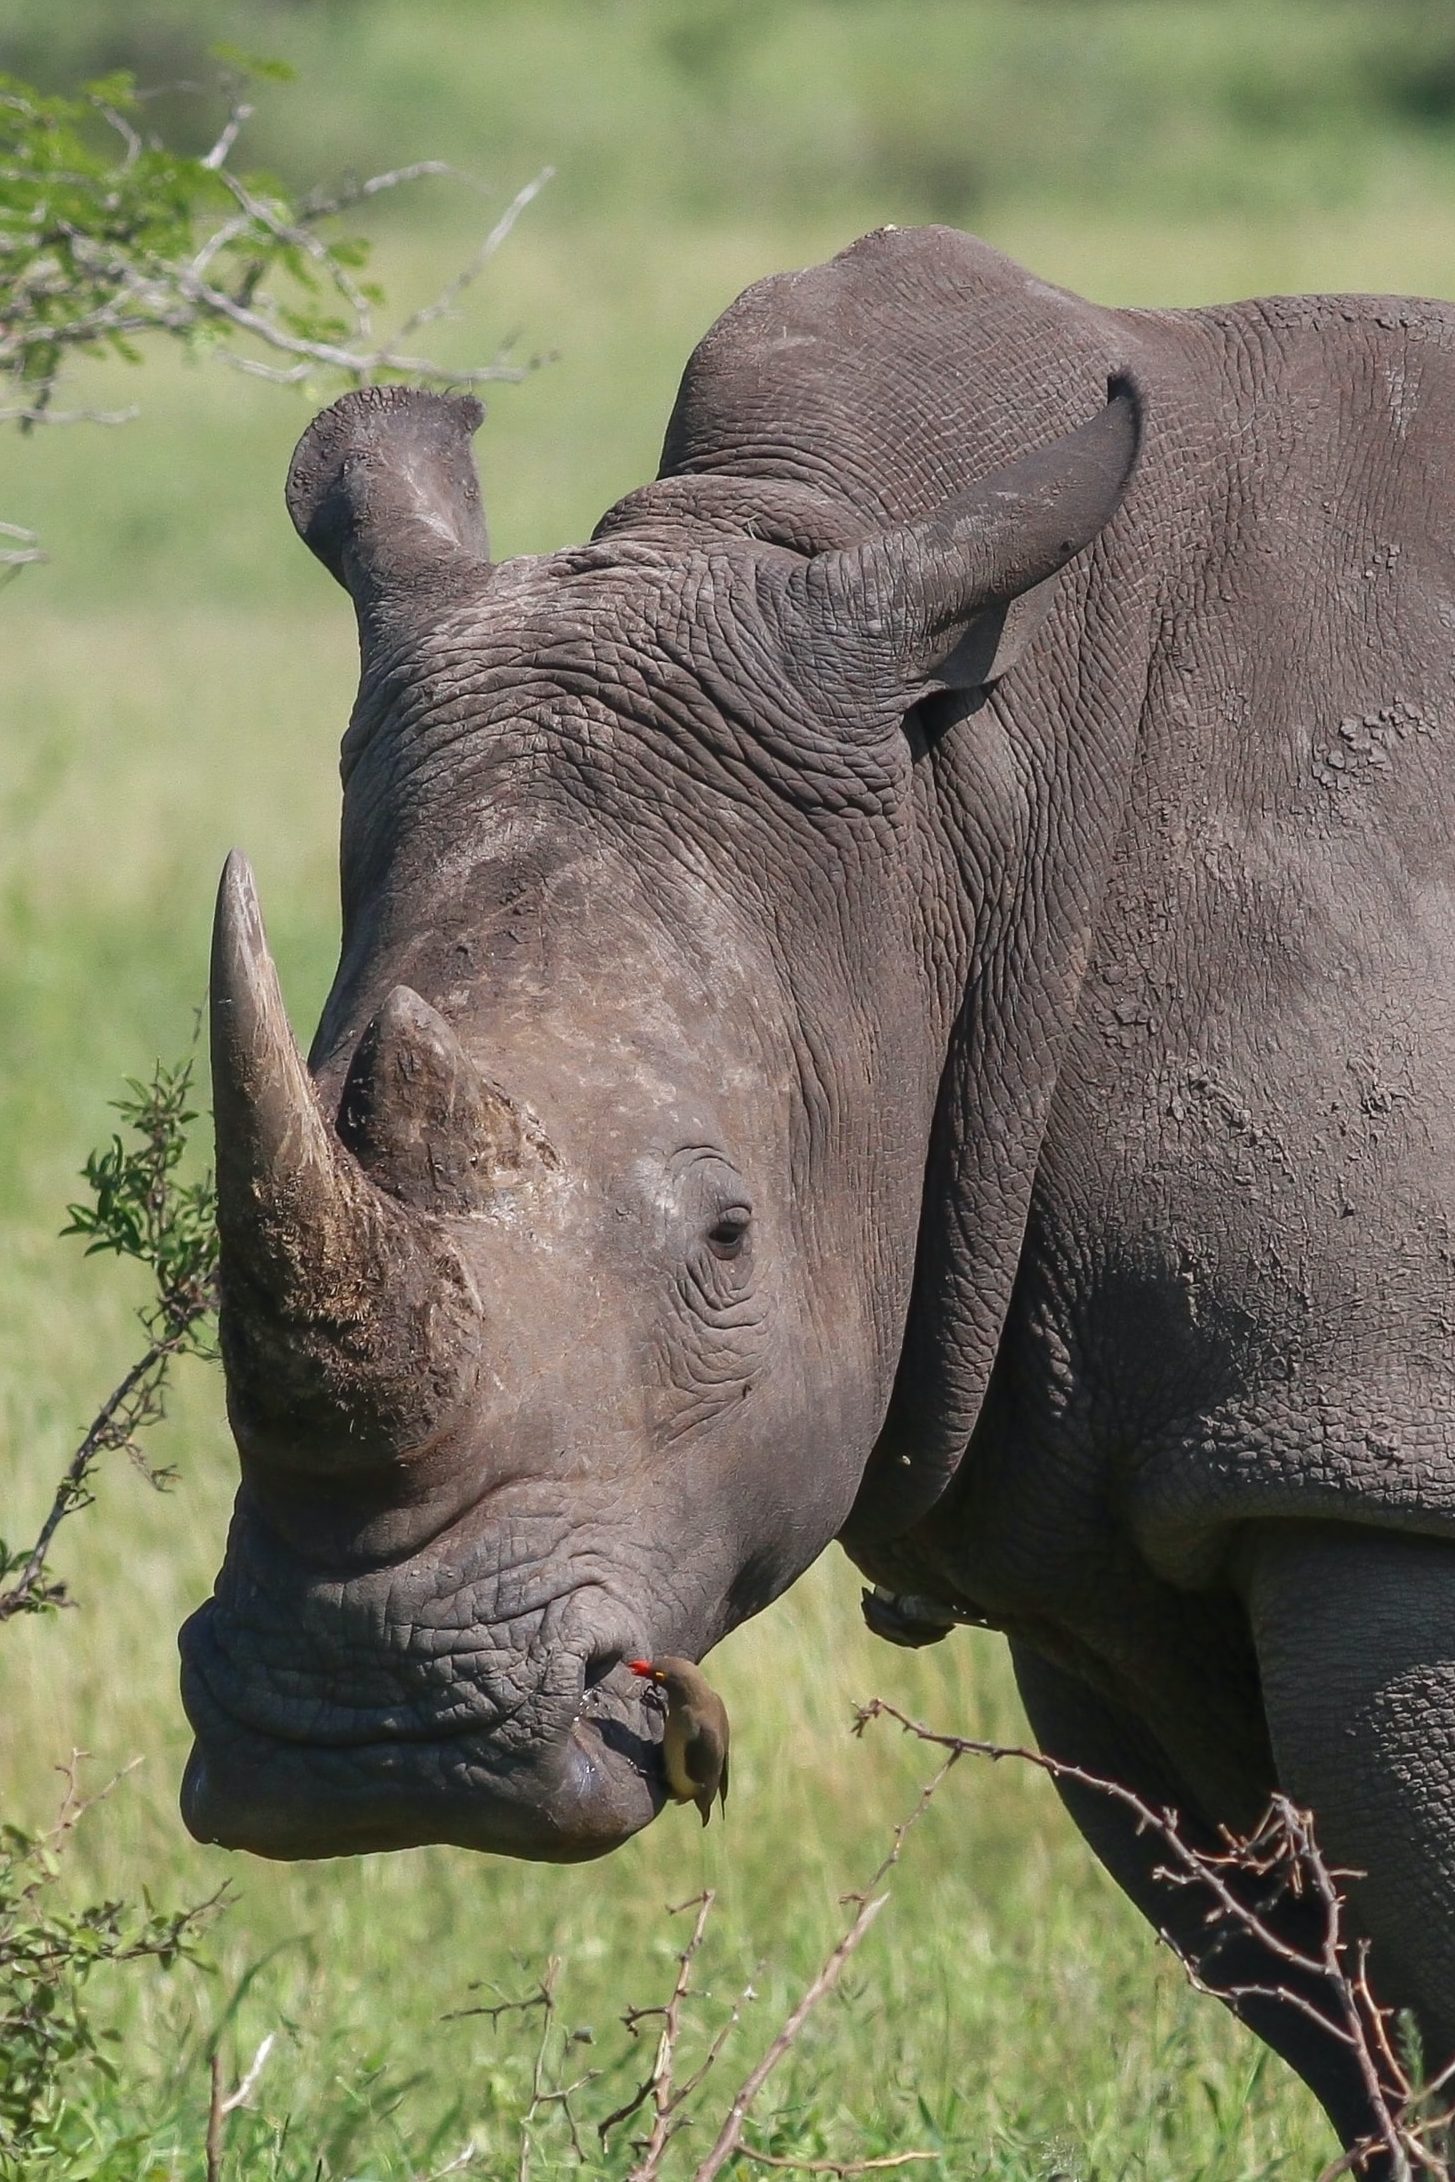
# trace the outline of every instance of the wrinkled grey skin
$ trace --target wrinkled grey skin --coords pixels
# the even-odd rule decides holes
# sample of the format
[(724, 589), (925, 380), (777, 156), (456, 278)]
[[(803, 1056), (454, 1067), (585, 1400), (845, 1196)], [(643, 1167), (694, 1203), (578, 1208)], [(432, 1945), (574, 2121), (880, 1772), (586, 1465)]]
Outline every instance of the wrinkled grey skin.
[[(399, 394), (350, 397), (312, 428), (289, 480), (294, 518), (359, 608), (364, 676), (345, 750), (342, 959), (305, 1074), (287, 1031), (244, 867), (224, 881), (213, 974), (227, 1362), (244, 1481), (218, 1591), (184, 1632), (184, 1695), (198, 1738), (183, 1805), (199, 1836), (284, 1857), (445, 1840), (539, 1858), (598, 1854), (649, 1820), (664, 1799), (652, 1718), (620, 1662), (634, 1654), (703, 1654), (838, 1537), (879, 1587), (878, 1625), (914, 1639), (973, 1615), (1006, 1629), (1042, 1743), (1183, 1809), (1193, 1831), (1252, 1823), (1275, 1785), (1315, 1806), (1332, 1856), (1369, 1873), (1355, 1895), (1385, 1997), (1416, 2009), (1431, 2055), (1455, 2049), (1455, 1403), (1452, 1399), (1451, 665), (1455, 650), (1455, 319), (1439, 304), (1282, 299), (1190, 313), (1111, 313), (1047, 286), (965, 236), (934, 230), (873, 235), (827, 266), (750, 289), (693, 356), (668, 433), (661, 479), (613, 509), (588, 547), (490, 567), (466, 447), (474, 405)], [(1369, 2123), (1358, 2072), (1292, 2003), (1251, 1999), (1239, 2011), (1308, 2077), (1348, 2140)], [(1067, 1800), (1118, 1881), (1194, 1956), (1207, 1936), (1109, 1806)], [(1211, 1974), (1266, 1982), (1275, 1968), (1249, 1948)]]

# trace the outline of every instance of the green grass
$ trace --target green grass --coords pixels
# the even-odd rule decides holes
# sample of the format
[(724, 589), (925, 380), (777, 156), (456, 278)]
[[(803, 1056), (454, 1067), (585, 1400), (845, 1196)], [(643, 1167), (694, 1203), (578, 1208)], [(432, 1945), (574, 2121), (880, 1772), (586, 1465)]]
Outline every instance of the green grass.
[[(1403, 6), (1373, 69), (1367, 8), (928, 5), (910, 38), (888, 6), (389, 8), (272, 13), (246, 36), (310, 67), (268, 149), (283, 164), (468, 152), (506, 188), (551, 157), (563, 168), (447, 337), (457, 360), (489, 354), (506, 331), (560, 359), (495, 399), (480, 445), (498, 551), (538, 550), (584, 533), (606, 502), (650, 473), (681, 361), (717, 309), (751, 277), (824, 254), (879, 218), (963, 216), (1045, 274), (1109, 301), (1182, 303), (1276, 287), (1449, 288), (1455, 243), (1437, 22)], [(864, 1881), (930, 1765), (884, 1728), (860, 1744), (847, 1733), (852, 1702), (878, 1692), (962, 1731), (1018, 1731), (999, 1643), (968, 1633), (919, 1658), (874, 1645), (859, 1626), (853, 1575), (835, 1555), (714, 1662), (736, 1724), (732, 1817), (708, 1834), (674, 1813), (604, 1866), (558, 1873), (438, 1851), (338, 1865), (270, 1868), (194, 1848), (174, 1814), (186, 1736), (175, 1694), (175, 1625), (206, 1591), (220, 1551), (233, 1473), (216, 1376), (191, 1367), (153, 1453), (180, 1472), (165, 1498), (119, 1468), (65, 1535), (59, 1559), (82, 1601), (73, 1615), (0, 1631), (0, 1767), (6, 1815), (41, 1821), (72, 1745), (92, 1751), (95, 1776), (143, 1761), (79, 1832), (70, 1885), (182, 1901), (234, 1880), (211, 1974), (115, 1973), (98, 1992), (121, 2037), (118, 2084), (77, 2114), (95, 2143), (62, 2178), (201, 2177), (207, 2042), (219, 2032), (234, 2072), (269, 2030), (280, 2033), (252, 2114), (234, 2123), (231, 2175), (396, 2181), (433, 2172), (473, 2137), (484, 2174), (514, 2174), (535, 2034), (529, 2020), (455, 2019), (477, 1984), (523, 1992), (559, 1956), (561, 2024), (594, 2031), (569, 2062), (618, 2068), (591, 2097), (601, 2112), (629, 2083), (620, 2010), (665, 1995), (682, 1931), (664, 1908), (710, 1882), (720, 1893), (704, 1963), (706, 2028), (750, 1979), (758, 1993), (720, 2065), (718, 2108), (840, 1926), (839, 1892)], [(23, 1535), (82, 1424), (133, 1353), (135, 1293), (115, 1268), (55, 1239), (84, 1153), (107, 1133), (118, 1084), (192, 1038), (217, 867), (234, 840), (252, 854), (296, 1020), (312, 1023), (336, 948), (334, 748), (352, 690), (349, 608), (289, 532), (281, 476), (309, 404), (208, 366), (108, 372), (103, 399), (144, 404), (136, 425), (5, 440), (0, 513), (41, 528), (54, 559), (4, 595), (6, 728), (0, 740), (0, 1007), (10, 1064), (0, 1075), (0, 1529)], [(849, 2154), (945, 2144), (944, 2175), (1229, 2181), (1316, 2172), (1329, 2140), (1308, 2099), (1209, 2002), (1197, 1998), (1089, 1860), (1039, 1775), (963, 1765), (909, 1844), (888, 1912), (761, 2104), (772, 2143)], [(401, 301), (425, 294), (459, 249), (442, 224), (391, 228), (380, 266)], [(115, 13), (68, 8), (52, 58), (114, 59)], [(148, 8), (132, 43), (186, 61), (199, 10)], [(560, 2120), (545, 2118), (533, 2174), (572, 2170)], [(43, 11), (21, 0), (9, 33), (17, 62)]]

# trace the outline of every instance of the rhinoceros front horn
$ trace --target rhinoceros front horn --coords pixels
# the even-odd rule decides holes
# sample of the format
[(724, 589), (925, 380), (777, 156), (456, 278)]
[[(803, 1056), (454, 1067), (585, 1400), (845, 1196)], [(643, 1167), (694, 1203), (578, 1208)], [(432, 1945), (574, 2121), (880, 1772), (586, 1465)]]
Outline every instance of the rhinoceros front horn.
[(332, 1129), (290, 1028), (247, 861), (235, 852), (223, 872), (214, 930), (211, 976), (211, 1034), (222, 1296), (221, 1337), (232, 1421), (243, 1450), (262, 1460), (324, 1474), (398, 1462), (433, 1437), (467, 1393), (476, 1368), (479, 1305), (468, 1277), (444, 1234), (373, 1183)]

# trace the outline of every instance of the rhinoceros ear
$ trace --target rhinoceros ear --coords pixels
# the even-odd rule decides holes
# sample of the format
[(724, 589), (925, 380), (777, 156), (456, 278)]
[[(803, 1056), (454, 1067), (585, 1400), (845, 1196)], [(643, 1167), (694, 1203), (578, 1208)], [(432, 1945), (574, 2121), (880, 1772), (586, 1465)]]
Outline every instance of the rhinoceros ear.
[(310, 548), (351, 595), (362, 616), (385, 599), (426, 595), (467, 577), (476, 581), (489, 565), (488, 537), (469, 443), (485, 414), (473, 396), (433, 394), (398, 386), (370, 386), (345, 395), (314, 420), (295, 449), (286, 485), (286, 500), (294, 525)]
[(1132, 378), (1120, 374), (1109, 383), (1107, 405), (1091, 421), (1032, 455), (984, 478), (925, 520), (876, 533), (856, 546), (818, 556), (804, 566), (799, 583), (802, 632), (810, 656), (828, 671), (848, 675), (861, 694), (901, 711), (934, 690), (982, 688), (1005, 673), (1049, 610), (1056, 574), (1092, 542), (1115, 513), (1135, 471), (1142, 437), (1144, 402)]

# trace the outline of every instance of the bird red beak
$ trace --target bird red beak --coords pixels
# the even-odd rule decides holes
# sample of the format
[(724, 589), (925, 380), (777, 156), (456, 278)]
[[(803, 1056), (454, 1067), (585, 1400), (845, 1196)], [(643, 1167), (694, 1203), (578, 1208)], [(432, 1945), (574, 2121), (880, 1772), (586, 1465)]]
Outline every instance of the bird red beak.
[(647, 1679), (652, 1675), (653, 1669), (652, 1661), (645, 1659), (637, 1659), (625, 1662), (631, 1672), (636, 1675)]

